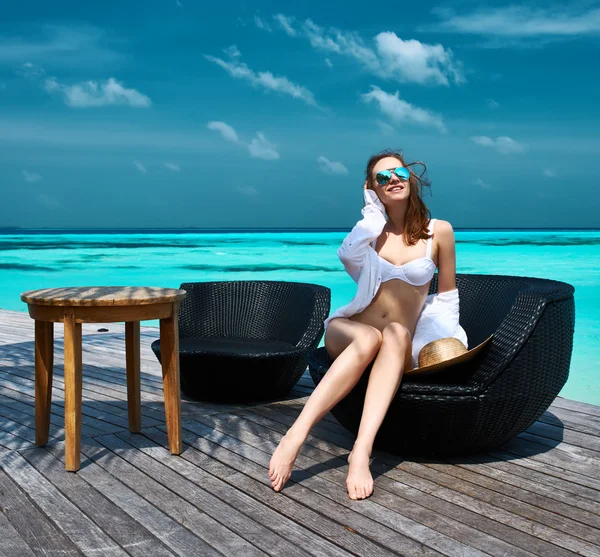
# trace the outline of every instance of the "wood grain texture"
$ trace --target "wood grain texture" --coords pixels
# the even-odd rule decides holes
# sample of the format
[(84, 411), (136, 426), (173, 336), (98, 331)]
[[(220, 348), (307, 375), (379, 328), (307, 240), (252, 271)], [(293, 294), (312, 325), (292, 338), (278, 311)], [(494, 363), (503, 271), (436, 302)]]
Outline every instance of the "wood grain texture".
[(90, 286), (88, 287), (73, 287), (41, 289), (22, 292), (21, 301), (31, 304), (58, 306), (105, 306), (138, 305), (151, 304), (163, 302), (176, 302), (182, 300), (186, 295), (185, 290), (167, 288), (118, 286), (108, 287), (102, 286), (98, 287)]
[(178, 303), (175, 307), (171, 317), (160, 320), (160, 340), (165, 410), (169, 443), (169, 448), (172, 454), (180, 454), (182, 450), (181, 400), (180, 387), (179, 352), (178, 319)]
[(66, 461), (66, 469), (70, 471), (77, 471), (80, 466), (81, 418), (82, 394), (82, 357), (81, 346), (82, 340), (81, 325), (75, 321), (74, 311), (65, 315), (64, 361), (65, 415)]
[(82, 369), (81, 402), (81, 466), (76, 474), (66, 472), (67, 378), (77, 366), (69, 368), (67, 356), (74, 351), (73, 320), (54, 325), (55, 346), (48, 440), (44, 447), (35, 447), (36, 326), (27, 313), (0, 311), (0, 555), (24, 557), (47, 555), (273, 555), (341, 557), (348, 555), (382, 557), (402, 555), (456, 556), (561, 557), (600, 555), (600, 484), (596, 472), (600, 463), (600, 407), (557, 398), (538, 422), (509, 442), (485, 453), (451, 458), (405, 458), (375, 450), (371, 464), (376, 490), (367, 501), (349, 501), (346, 491), (347, 455), (355, 439), (330, 413), (314, 427), (299, 453), (291, 480), (279, 494), (272, 491), (267, 472), (271, 452), (299, 414), (315, 386), (307, 372), (287, 397), (271, 402), (223, 405), (180, 400), (182, 453), (177, 458), (170, 453), (164, 391), (179, 392), (170, 375), (157, 360), (149, 345), (162, 335), (160, 329), (139, 325), (139, 385), (142, 432), (130, 433), (126, 323), (80, 324)]
[(50, 322), (35, 321), (35, 394), (36, 406), (35, 411), (36, 433), (36, 437), (35, 441), (37, 445), (44, 445), (48, 442), (50, 419), (53, 369), (54, 339), (53, 330), (55, 325)]
[(141, 428), (141, 397), (140, 374), (140, 322), (126, 322), (126, 364), (127, 386), (128, 411), (129, 415), (129, 430), (132, 432), (139, 432)]

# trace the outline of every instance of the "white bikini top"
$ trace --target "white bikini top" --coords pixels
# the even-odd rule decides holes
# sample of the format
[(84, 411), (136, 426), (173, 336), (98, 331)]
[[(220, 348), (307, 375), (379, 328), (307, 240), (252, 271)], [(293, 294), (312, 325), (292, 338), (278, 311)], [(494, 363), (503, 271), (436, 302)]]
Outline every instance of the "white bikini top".
[[(381, 281), (384, 282), (393, 279), (400, 279), (414, 286), (420, 286), (425, 284), (432, 279), (436, 269), (436, 265), (430, 256), (432, 247), (432, 237), (427, 239), (426, 256), (412, 260), (400, 266), (395, 265), (378, 255), (379, 260), (382, 267), (382, 274)], [(431, 219), (429, 223), (428, 231), (431, 236), (433, 229), (433, 225), (436, 219)], [(376, 240), (371, 243), (375, 249)]]

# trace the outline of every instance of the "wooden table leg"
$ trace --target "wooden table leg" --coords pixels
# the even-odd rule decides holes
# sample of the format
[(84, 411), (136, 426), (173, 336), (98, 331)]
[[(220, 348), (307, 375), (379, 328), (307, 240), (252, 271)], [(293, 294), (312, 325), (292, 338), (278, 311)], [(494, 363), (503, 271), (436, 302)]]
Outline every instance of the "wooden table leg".
[(43, 446), (48, 442), (49, 432), (51, 402), (53, 371), (53, 323), (35, 320), (35, 443), (39, 446)]
[(64, 325), (64, 379), (65, 401), (65, 418), (66, 470), (71, 471), (77, 471), (80, 467), (81, 419), (82, 391), (82, 324), (75, 321), (75, 312), (68, 308), (65, 312)]
[(125, 322), (126, 350), (126, 364), (127, 386), (129, 429), (132, 432), (139, 433), (141, 429), (141, 402), (140, 379), (140, 321)]
[(171, 317), (160, 320), (160, 341), (165, 407), (169, 449), (172, 454), (181, 454), (182, 448), (181, 408), (180, 389), (179, 354), (178, 319), (178, 313), (179, 303), (174, 303)]

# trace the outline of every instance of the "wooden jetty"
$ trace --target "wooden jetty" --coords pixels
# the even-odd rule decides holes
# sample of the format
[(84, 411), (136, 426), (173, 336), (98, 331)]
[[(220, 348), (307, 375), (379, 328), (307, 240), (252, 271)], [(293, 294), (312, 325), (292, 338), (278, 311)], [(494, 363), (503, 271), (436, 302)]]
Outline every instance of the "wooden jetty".
[(42, 448), (34, 445), (33, 322), (26, 313), (0, 310), (0, 556), (21, 557), (59, 555), (119, 556), (210, 555), (333, 556), (532, 556), (557, 557), (577, 555), (600, 556), (600, 407), (558, 397), (541, 419), (515, 439), (487, 453), (459, 458), (435, 459), (407, 459), (376, 451), (372, 465), (375, 482), (374, 496), (364, 501), (349, 500), (346, 490), (347, 457), (354, 439), (330, 414), (314, 429), (297, 460), (295, 471), (281, 494), (271, 490), (267, 470), (273, 450), (315, 386), (307, 372), (287, 399), (268, 403), (229, 405), (182, 401), (184, 453), (173, 457), (167, 448), (160, 366), (149, 347), (158, 336), (157, 328), (141, 327), (142, 389), (142, 434), (128, 433), (123, 324), (83, 324), (83, 403), (81, 468), (76, 474), (64, 471), (64, 414), (62, 368), (62, 324), (57, 324), (50, 444)]

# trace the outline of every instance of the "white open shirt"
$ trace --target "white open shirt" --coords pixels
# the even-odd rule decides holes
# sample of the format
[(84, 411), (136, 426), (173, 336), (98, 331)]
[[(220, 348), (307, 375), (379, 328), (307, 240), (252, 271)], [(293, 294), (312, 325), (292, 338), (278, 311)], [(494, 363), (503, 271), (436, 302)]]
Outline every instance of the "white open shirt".
[[(325, 329), (331, 320), (337, 317), (349, 317), (364, 310), (374, 298), (381, 283), (381, 264), (377, 253), (370, 244), (375, 239), (379, 237), (387, 220), (386, 209), (373, 190), (367, 189), (364, 192), (365, 205), (362, 210), (363, 219), (359, 221), (345, 238), (337, 253), (347, 272), (357, 284), (357, 293), (350, 302), (334, 311), (324, 322)], [(460, 339), (468, 349), (468, 341), (466, 333), (459, 323), (459, 299), (458, 289), (428, 295), (417, 321), (412, 343), (412, 368), (418, 365), (418, 354), (424, 345), (437, 339), (451, 336)]]

